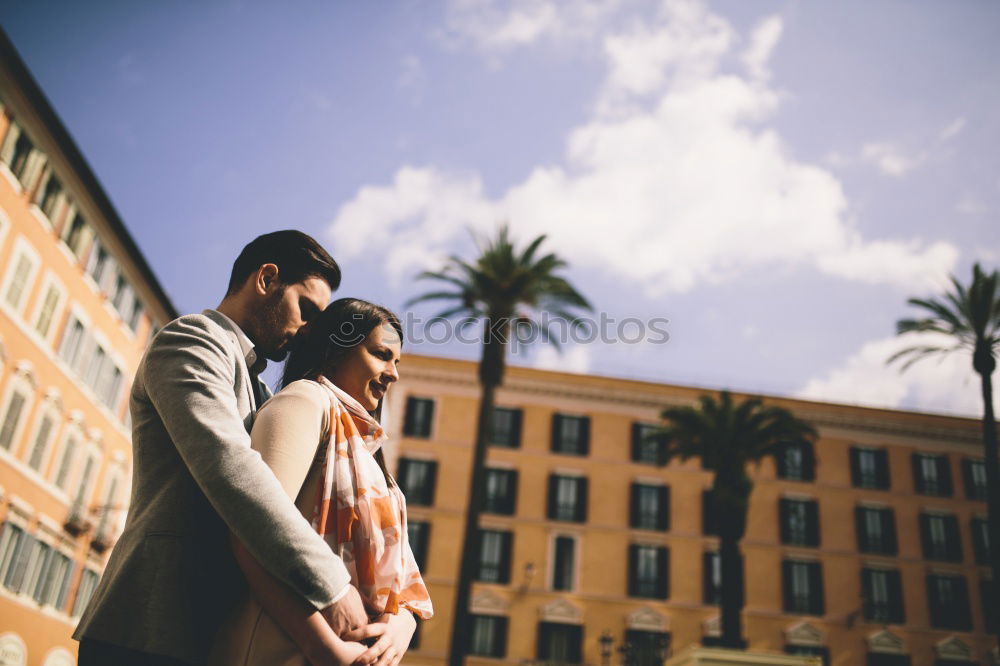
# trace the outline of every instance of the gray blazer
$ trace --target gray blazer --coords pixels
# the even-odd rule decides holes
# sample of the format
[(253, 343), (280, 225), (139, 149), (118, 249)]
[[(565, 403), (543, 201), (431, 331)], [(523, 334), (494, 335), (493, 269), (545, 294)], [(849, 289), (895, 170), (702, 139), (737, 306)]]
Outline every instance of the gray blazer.
[(85, 637), (193, 663), (204, 662), (220, 622), (245, 589), (245, 582), (232, 555), (228, 540), (229, 530), (236, 534), (266, 569), (318, 609), (325, 608), (350, 580), (346, 567), (304, 519), (257, 452), (250, 449), (249, 431), (256, 411), (249, 372), (236, 335), (224, 317), (211, 309), (199, 315), (186, 315), (166, 325), (154, 339), (140, 362), (130, 396), (134, 465), (130, 506), (124, 530), (112, 552), (106, 569), (73, 637)]

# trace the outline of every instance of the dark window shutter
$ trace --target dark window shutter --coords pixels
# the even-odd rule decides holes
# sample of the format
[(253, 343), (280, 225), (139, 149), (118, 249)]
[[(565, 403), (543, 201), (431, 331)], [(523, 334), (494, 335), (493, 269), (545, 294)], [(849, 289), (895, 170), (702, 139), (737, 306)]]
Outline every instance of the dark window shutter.
[(590, 454), (590, 417), (583, 417), (581, 420), (580, 431), (581, 441), (580, 454), (586, 456)]
[(670, 527), (670, 486), (662, 486), (659, 490), (660, 498), (658, 515), (657, 516), (657, 527), (659, 530), (668, 531)]
[(702, 511), (703, 533), (706, 535), (718, 535), (718, 527), (715, 512), (715, 507), (712, 496), (712, 490), (705, 490), (702, 494)]
[(548, 483), (548, 503), (547, 514), (548, 518), (554, 520), (557, 516), (557, 492), (559, 477), (553, 474), (549, 476)]
[(656, 596), (661, 599), (667, 599), (669, 595), (669, 550), (665, 547), (659, 547), (657, 550), (657, 567)]
[(933, 544), (931, 539), (930, 522), (930, 515), (923, 513), (919, 514), (919, 524), (922, 547), (922, 552), (925, 559), (932, 559), (933, 555)]
[(786, 478), (788, 474), (787, 463), (787, 457), (789, 445), (787, 444), (781, 444), (777, 449), (775, 457), (775, 462), (777, 477), (780, 478)]
[(811, 501), (806, 503), (807, 530), (807, 545), (814, 546), (820, 546), (820, 540), (819, 510), (817, 501)]
[(423, 493), (426, 505), (433, 506), (436, 487), (437, 465), (437, 461), (427, 461), (427, 485)]
[(522, 419), (523, 414), (521, 409), (513, 409), (511, 416), (511, 439), (510, 446), (514, 448), (519, 448), (521, 441)]
[(882, 510), (882, 525), (885, 532), (885, 541), (887, 554), (892, 555), (897, 555), (898, 551), (898, 547), (896, 529), (894, 514), (894, 510), (890, 508)]
[(825, 604), (822, 574), (822, 565), (819, 563), (810, 563), (808, 571), (809, 573), (809, 580), (810, 610), (817, 615), (823, 615), (825, 612)]
[(925, 486), (923, 476), (921, 469), (921, 463), (922, 455), (914, 453), (911, 457), (913, 471), (914, 491), (919, 494), (925, 494)]
[(628, 561), (627, 584), (627, 590), (628, 596), (636, 596), (637, 592), (637, 570), (639, 546), (631, 543), (628, 547)]
[(629, 525), (634, 528), (639, 526), (639, 508), (640, 484), (632, 483), (630, 486), (630, 494)]
[(901, 624), (905, 623), (905, 618), (901, 577), (901, 573), (897, 570), (887, 572), (888, 580), (889, 604), (890, 621), (894, 623)]
[(703, 577), (703, 602), (709, 605), (718, 603), (718, 592), (714, 584), (713, 573), (713, 561), (716, 556), (714, 552), (706, 551), (702, 555)]
[(966, 577), (962, 576), (957, 576), (955, 580), (955, 585), (956, 613), (955, 628), (962, 630), (969, 630), (972, 628), (971, 613)]
[(641, 439), (642, 429), (641, 424), (637, 422), (633, 422), (631, 425), (631, 457), (632, 461), (642, 461), (642, 452)]
[(779, 515), (780, 537), (781, 543), (785, 544), (789, 543), (791, 538), (790, 521), (790, 500), (783, 498), (779, 500)]
[(497, 617), (495, 621), (496, 641), (495, 648), (493, 656), (501, 659), (506, 657), (507, 647), (508, 621), (508, 617)]
[(946, 549), (948, 560), (957, 562), (962, 560), (962, 554), (961, 539), (959, 531), (958, 518), (953, 515), (949, 515), (945, 519)]
[(815, 471), (816, 461), (814, 447), (808, 444), (802, 445), (803, 451), (803, 480), (811, 482), (815, 480)]
[(514, 515), (516, 512), (518, 485), (518, 472), (512, 469), (509, 473), (509, 495), (508, 495), (506, 508), (509, 515)]
[(937, 458), (936, 462), (940, 484), (941, 495), (948, 497), (952, 496), (954, 492), (949, 457), (942, 455)]
[(856, 533), (858, 549), (861, 552), (869, 552), (871, 545), (868, 539), (868, 535), (865, 522), (865, 518), (867, 509), (863, 507), (855, 507), (855, 517)]
[(888, 452), (883, 449), (875, 451), (876, 473), (876, 477), (878, 488), (883, 489), (890, 489), (890, 480), (888, 458)]
[(963, 483), (965, 490), (965, 495), (967, 499), (979, 499), (975, 491), (972, 470), (972, 461), (969, 459), (962, 459), (962, 467)]
[(554, 452), (561, 452), (564, 448), (561, 435), (562, 433), (562, 416), (558, 414), (554, 414), (552, 418), (551, 427), (551, 433), (550, 450)]
[(792, 588), (792, 571), (793, 563), (787, 560), (782, 562), (782, 582), (783, 604), (783, 610), (787, 612), (795, 612), (793, 601)]
[(851, 471), (852, 486), (857, 487), (861, 486), (860, 462), (859, 458), (860, 454), (858, 447), (851, 447), (849, 454), (850, 469)]
[(578, 522), (586, 522), (588, 514), (588, 491), (589, 481), (586, 477), (582, 477), (577, 480), (578, 487), (577, 500), (577, 505), (575, 509), (575, 517)]
[(512, 532), (503, 532), (501, 542), (501, 553), (499, 578), (499, 582), (505, 584), (510, 583), (512, 541)]
[(875, 619), (875, 612), (874, 601), (871, 594), (873, 587), (874, 572), (868, 568), (862, 568), (861, 572), (862, 594), (863, 612), (865, 620), (871, 620)]

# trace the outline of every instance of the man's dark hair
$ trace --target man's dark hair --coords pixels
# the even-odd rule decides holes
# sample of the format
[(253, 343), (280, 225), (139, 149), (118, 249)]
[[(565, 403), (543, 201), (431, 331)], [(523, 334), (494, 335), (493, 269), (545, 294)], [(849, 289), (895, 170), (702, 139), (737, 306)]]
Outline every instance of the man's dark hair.
[(256, 238), (244, 247), (234, 263), (226, 296), (236, 293), (251, 275), (264, 264), (273, 263), (278, 267), (278, 277), (281, 283), (288, 285), (299, 283), (310, 277), (319, 277), (325, 280), (333, 292), (339, 287), (341, 280), (341, 270), (337, 263), (315, 239), (305, 233), (295, 230), (283, 230), (262, 235)]

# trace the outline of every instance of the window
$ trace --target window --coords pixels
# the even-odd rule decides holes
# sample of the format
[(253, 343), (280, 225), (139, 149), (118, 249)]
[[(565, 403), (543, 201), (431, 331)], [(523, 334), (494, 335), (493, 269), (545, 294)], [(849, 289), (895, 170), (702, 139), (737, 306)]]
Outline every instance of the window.
[(812, 446), (803, 443), (785, 444), (780, 448), (776, 457), (777, 476), (782, 479), (798, 481), (813, 481), (815, 477), (815, 462)]
[(80, 213), (75, 213), (72, 217), (63, 227), (60, 237), (63, 243), (79, 258), (84, 248), (86, 236), (87, 226), (85, 221)]
[(99, 580), (99, 575), (95, 572), (88, 569), (83, 571), (75, 600), (73, 605), (72, 616), (77, 617), (81, 615), (91, 598)]
[(37, 263), (25, 249), (21, 248), (13, 262), (13, 270), (9, 273), (4, 291), (4, 302), (19, 313), (28, 293), (31, 279), (33, 278)]
[(409, 520), (407, 523), (407, 536), (410, 548), (413, 553), (415, 559), (418, 567), (421, 571), (425, 571), (426, 565), (430, 534), (430, 523), (425, 521), (419, 521)]
[(818, 503), (814, 500), (799, 500), (783, 498), (779, 501), (780, 537), (783, 544), (815, 547), (819, 545), (819, 528)]
[(399, 472), (397, 480), (409, 505), (428, 506), (433, 506), (436, 477), (437, 463), (432, 461), (402, 458), (399, 462)]
[(87, 458), (82, 472), (78, 480), (74, 496), (76, 502), (81, 504), (87, 501), (95, 475), (98, 459), (96, 454), (91, 453)]
[(431, 399), (407, 397), (404, 425), (404, 435), (410, 437), (426, 438), (430, 437), (434, 411), (434, 403)]
[(558, 623), (543, 622), (539, 623), (538, 641), (538, 660), (559, 664), (582, 664), (582, 651), (583, 633), (582, 626)]
[(884, 490), (890, 488), (887, 450), (856, 447), (851, 447), (850, 452), (850, 463), (853, 487)]
[(897, 543), (894, 513), (891, 508), (880, 508), (861, 506), (855, 509), (855, 517), (858, 548), (860, 552), (888, 555), (897, 555)]
[(662, 444), (651, 437), (659, 428), (653, 424), (636, 422), (632, 424), (631, 445), (631, 458), (633, 462), (657, 465), (663, 464)]
[(634, 597), (662, 599), (668, 598), (669, 558), (668, 549), (663, 546), (632, 544), (629, 548), (628, 595)]
[(903, 604), (901, 579), (899, 571), (869, 568), (863, 568), (861, 573), (862, 595), (865, 619), (873, 622), (901, 624), (905, 622)]
[(569, 536), (557, 536), (554, 541), (554, 559), (552, 589), (558, 591), (572, 591), (574, 586), (576, 540)]
[(652, 530), (665, 531), (669, 529), (669, 487), (664, 485), (648, 485), (634, 482), (631, 486), (630, 511), (630, 526), (634, 528)]
[(954, 562), (960, 562), (962, 558), (962, 552), (957, 517), (952, 515), (933, 513), (921, 513), (919, 519), (924, 558), (930, 560)]
[(99, 288), (102, 286), (111, 263), (110, 256), (107, 251), (99, 241), (95, 239), (86, 270), (87, 274), (92, 278)]
[(930, 574), (927, 578), (927, 588), (932, 627), (943, 629), (964, 630), (972, 630), (967, 587), (964, 575)]
[(548, 501), (548, 518), (552, 520), (575, 522), (585, 522), (587, 515), (587, 506), (588, 484), (586, 477), (562, 476), (554, 474), (549, 476)]
[(510, 578), (510, 570), (512, 539), (512, 532), (493, 530), (480, 530), (480, 548), (479, 569), (477, 573), (476, 581), (508, 584)]
[(9, 168), (22, 185), (26, 184), (27, 169), (34, 147), (29, 138), (18, 125), (12, 123), (0, 151), (0, 158)]
[(997, 591), (991, 580), (984, 578), (980, 580), (980, 596), (985, 628), (987, 632), (994, 633), (1000, 630), (1000, 610), (994, 602)]
[(829, 666), (830, 658), (829, 648), (823, 646), (801, 645), (785, 645), (784, 652), (790, 655), (813, 656), (821, 657), (821, 662), (823, 666)]
[(22, 386), (16, 386), (11, 392), (8, 398), (7, 403), (2, 413), (4, 418), (0, 424), (0, 447), (9, 451), (12, 447), (27, 401), (27, 393)]
[(64, 609), (72, 571), (72, 560), (62, 553), (46, 545), (39, 542), (45, 549), (44, 559), (39, 560), (38, 572), (34, 582), (32, 595), (36, 602), (43, 606), (49, 605), (59, 610)]
[(517, 487), (517, 471), (505, 469), (486, 469), (485, 501), (484, 512), (505, 515), (511, 515), (515, 514)]
[(59, 488), (65, 491), (68, 486), (69, 475), (75, 459), (78, 448), (78, 439), (72, 434), (67, 437), (59, 458), (56, 468), (55, 476), (53, 480), (55, 485)]
[(975, 556), (975, 560), (977, 564), (986, 565), (990, 564), (990, 547), (988, 529), (988, 522), (986, 517), (974, 517), (971, 521), (971, 527)]
[(589, 454), (589, 440), (590, 422), (588, 417), (571, 416), (560, 414), (554, 414), (552, 422), (552, 435), (551, 448), (553, 452), (572, 455), (585, 456)]
[(496, 407), (493, 412), (492, 426), (490, 444), (497, 447), (516, 448), (520, 446), (522, 414), (521, 409), (515, 409)]
[(51, 221), (55, 221), (55, 215), (57, 207), (62, 198), (62, 193), (63, 189), (61, 184), (54, 174), (50, 173), (44, 185), (41, 189), (40, 197), (38, 200), (39, 207), (45, 215)]
[(782, 563), (784, 601), (783, 605), (785, 613), (820, 615), (824, 615), (824, 599), (821, 564), (817, 562), (787, 560)]
[(83, 323), (74, 314), (70, 314), (63, 335), (62, 341), (59, 352), (60, 358), (73, 368), (76, 369), (81, 360), (86, 336), (86, 330)]
[(502, 616), (480, 615), (474, 615), (470, 616), (471, 624), (471, 639), (469, 653), (473, 655), (497, 658), (503, 659), (506, 655), (507, 631), (508, 619)]
[(719, 536), (715, 505), (711, 490), (706, 490), (702, 492), (702, 527), (704, 535)]
[(721, 604), (721, 559), (719, 551), (708, 551), (703, 554), (703, 603), (706, 605), (717, 605)]
[(45, 456), (53, 436), (56, 423), (55, 417), (51, 411), (46, 411), (42, 416), (35, 434), (28, 458), (28, 465), (36, 471), (41, 471)]
[(126, 320), (129, 328), (134, 332), (138, 332), (138, 325), (143, 311), (143, 307), (137, 295), (133, 295), (133, 303), (130, 316)]
[(23, 528), (8, 522), (3, 525), (3, 530), (0, 534), (0, 582), (6, 587), (16, 592), (20, 590), (20, 583), (23, 578), (29, 552), (32, 546), (33, 539), (26, 535)]
[(987, 497), (987, 492), (986, 469), (983, 460), (963, 459), (963, 475), (966, 495), (968, 499), (986, 501)]
[(628, 629), (625, 635), (625, 644), (627, 648), (624, 662), (625, 666), (647, 666), (655, 664), (662, 664), (668, 653), (670, 642), (670, 634), (666, 632), (649, 631)]
[(948, 497), (953, 493), (951, 480), (949, 460), (945, 455), (913, 454), (912, 460), (915, 493), (926, 495)]
[(56, 308), (61, 298), (61, 293), (58, 287), (54, 284), (50, 283), (47, 288), (35, 322), (35, 329), (43, 338), (47, 337), (50, 331)]

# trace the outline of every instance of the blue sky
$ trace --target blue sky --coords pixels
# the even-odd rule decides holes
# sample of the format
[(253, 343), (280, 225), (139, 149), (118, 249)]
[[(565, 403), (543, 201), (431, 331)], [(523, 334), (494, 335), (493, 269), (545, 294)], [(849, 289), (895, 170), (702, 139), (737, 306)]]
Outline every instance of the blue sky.
[[(549, 247), (570, 261), (568, 276), (607, 317), (668, 318), (668, 343), (569, 345), (562, 356), (543, 348), (515, 357), (515, 364), (919, 410), (977, 415), (981, 407), (967, 358), (924, 362), (902, 376), (883, 362), (902, 343), (893, 336), (895, 319), (911, 314), (905, 298), (934, 293), (949, 272), (968, 280), (972, 263), (1000, 264), (1000, 118), (999, 4), (983, 0), (964, 3), (640, 0), (399, 2), (389, 3), (119, 2), (8, 2), (0, 6), (0, 21), (84, 152), (179, 309), (190, 312), (218, 303), (235, 253), (254, 235), (278, 228), (298, 227), (323, 241), (346, 270), (341, 294), (368, 298), (403, 312), (407, 299), (434, 285), (414, 283), (412, 277), (452, 252), (472, 253), (468, 230), (488, 231), (506, 219), (521, 240), (548, 233)], [(410, 345), (409, 350), (476, 359), (477, 347), (454, 343)]]

